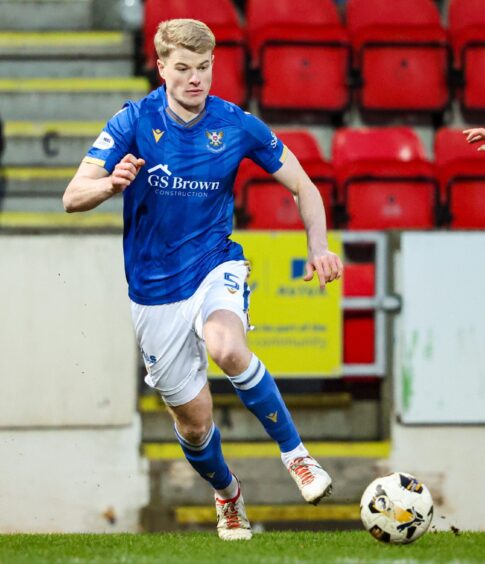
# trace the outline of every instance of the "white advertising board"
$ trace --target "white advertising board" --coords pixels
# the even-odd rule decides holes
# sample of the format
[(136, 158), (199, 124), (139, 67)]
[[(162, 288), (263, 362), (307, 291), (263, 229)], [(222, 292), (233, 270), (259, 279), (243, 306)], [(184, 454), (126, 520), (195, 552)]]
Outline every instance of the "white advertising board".
[(138, 353), (131, 324), (129, 303), (123, 265), (121, 236), (115, 235), (4, 235), (0, 235), (0, 344), (0, 427), (110, 426), (131, 424), (136, 409), (136, 370)]
[(455, 232), (451, 233), (406, 233), (402, 235), (397, 288), (402, 297), (402, 312), (398, 321), (399, 343), (396, 364), (396, 389), (397, 409), (403, 424), (464, 424), (485, 423), (485, 232)]

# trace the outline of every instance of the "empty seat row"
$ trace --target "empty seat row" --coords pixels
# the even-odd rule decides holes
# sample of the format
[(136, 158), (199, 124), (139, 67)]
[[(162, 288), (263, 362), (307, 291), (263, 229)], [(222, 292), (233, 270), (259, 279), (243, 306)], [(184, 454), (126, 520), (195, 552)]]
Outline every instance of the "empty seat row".
[(348, 0), (346, 8), (345, 26), (332, 0), (305, 0), (295, 9), (294, 0), (247, 0), (246, 27), (242, 26), (231, 0), (220, 0), (211, 3), (204, 0), (145, 0), (144, 49), (147, 69), (155, 69), (156, 54), (153, 45), (153, 38), (159, 22), (166, 19), (189, 17), (205, 21), (213, 30), (217, 39), (216, 58), (217, 71), (214, 78), (213, 93), (241, 105), (245, 104), (249, 96), (248, 83), (252, 84), (262, 109), (287, 110), (314, 110), (336, 113), (343, 112), (355, 100), (364, 111), (411, 111), (439, 113), (444, 111), (455, 91), (466, 111), (485, 111), (485, 12), (481, 0), (450, 0), (448, 29), (442, 25), (438, 8), (432, 0)]
[[(375, 313), (372, 309), (366, 310), (359, 310), (345, 309), (343, 313), (343, 360), (345, 364), (367, 364), (375, 362)], [(343, 297), (375, 297), (375, 262), (344, 262)]]
[[(280, 138), (298, 158), (318, 189), (325, 203), (328, 226), (332, 228), (363, 229), (430, 229), (440, 226), (469, 229), (485, 229), (485, 155), (466, 143), (462, 130), (443, 128), (437, 132), (435, 139), (435, 161), (429, 161), (419, 137), (410, 127), (386, 127), (382, 128), (342, 128), (337, 130), (333, 138), (331, 163), (325, 159), (315, 138), (307, 130), (290, 130), (276, 132)], [(268, 174), (250, 160), (246, 160), (241, 164), (235, 184), (235, 202), (237, 227), (256, 229), (302, 229), (303, 225), (291, 193), (280, 185)]]

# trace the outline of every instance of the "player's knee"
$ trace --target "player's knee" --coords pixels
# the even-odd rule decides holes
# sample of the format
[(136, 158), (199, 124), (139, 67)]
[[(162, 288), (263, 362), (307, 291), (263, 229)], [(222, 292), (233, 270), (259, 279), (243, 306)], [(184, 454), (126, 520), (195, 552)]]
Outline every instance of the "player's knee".
[(207, 437), (212, 428), (212, 420), (205, 422), (200, 422), (188, 423), (181, 425), (179, 424), (177, 425), (178, 431), (187, 442), (193, 445), (197, 445), (202, 444)]
[(250, 353), (247, 347), (245, 332), (241, 320), (235, 313), (225, 310), (219, 310), (212, 313), (209, 317), (204, 326), (204, 337), (209, 355), (218, 366), (225, 372), (229, 374), (237, 374), (241, 369), (250, 359)]
[(233, 343), (216, 343), (209, 351), (209, 353), (214, 362), (226, 373), (231, 374), (239, 373), (244, 365), (247, 354), (245, 348)]

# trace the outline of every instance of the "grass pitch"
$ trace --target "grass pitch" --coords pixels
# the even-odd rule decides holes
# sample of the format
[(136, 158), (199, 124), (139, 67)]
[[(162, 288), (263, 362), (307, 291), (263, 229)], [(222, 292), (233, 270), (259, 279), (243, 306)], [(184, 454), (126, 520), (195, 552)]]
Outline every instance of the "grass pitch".
[(87, 563), (106, 564), (161, 564), (183, 563), (212, 564), (227, 562), (234, 564), (272, 564), (335, 563), (344, 564), (386, 562), (391, 564), (438, 563), (485, 563), (485, 533), (429, 533), (411, 545), (397, 546), (378, 543), (366, 532), (273, 532), (256, 535), (251, 541), (224, 542), (219, 540), (215, 533), (147, 534), (79, 535), (0, 535), (0, 564), (79, 564)]

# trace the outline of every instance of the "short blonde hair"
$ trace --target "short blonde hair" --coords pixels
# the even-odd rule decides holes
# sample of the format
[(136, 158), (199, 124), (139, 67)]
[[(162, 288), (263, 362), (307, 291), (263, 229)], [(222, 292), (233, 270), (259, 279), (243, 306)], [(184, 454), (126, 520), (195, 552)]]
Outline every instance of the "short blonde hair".
[(168, 57), (174, 48), (181, 47), (200, 54), (209, 51), (213, 51), (216, 43), (214, 34), (206, 24), (198, 20), (190, 19), (173, 19), (160, 22), (154, 38), (155, 49), (159, 58), (164, 59)]

